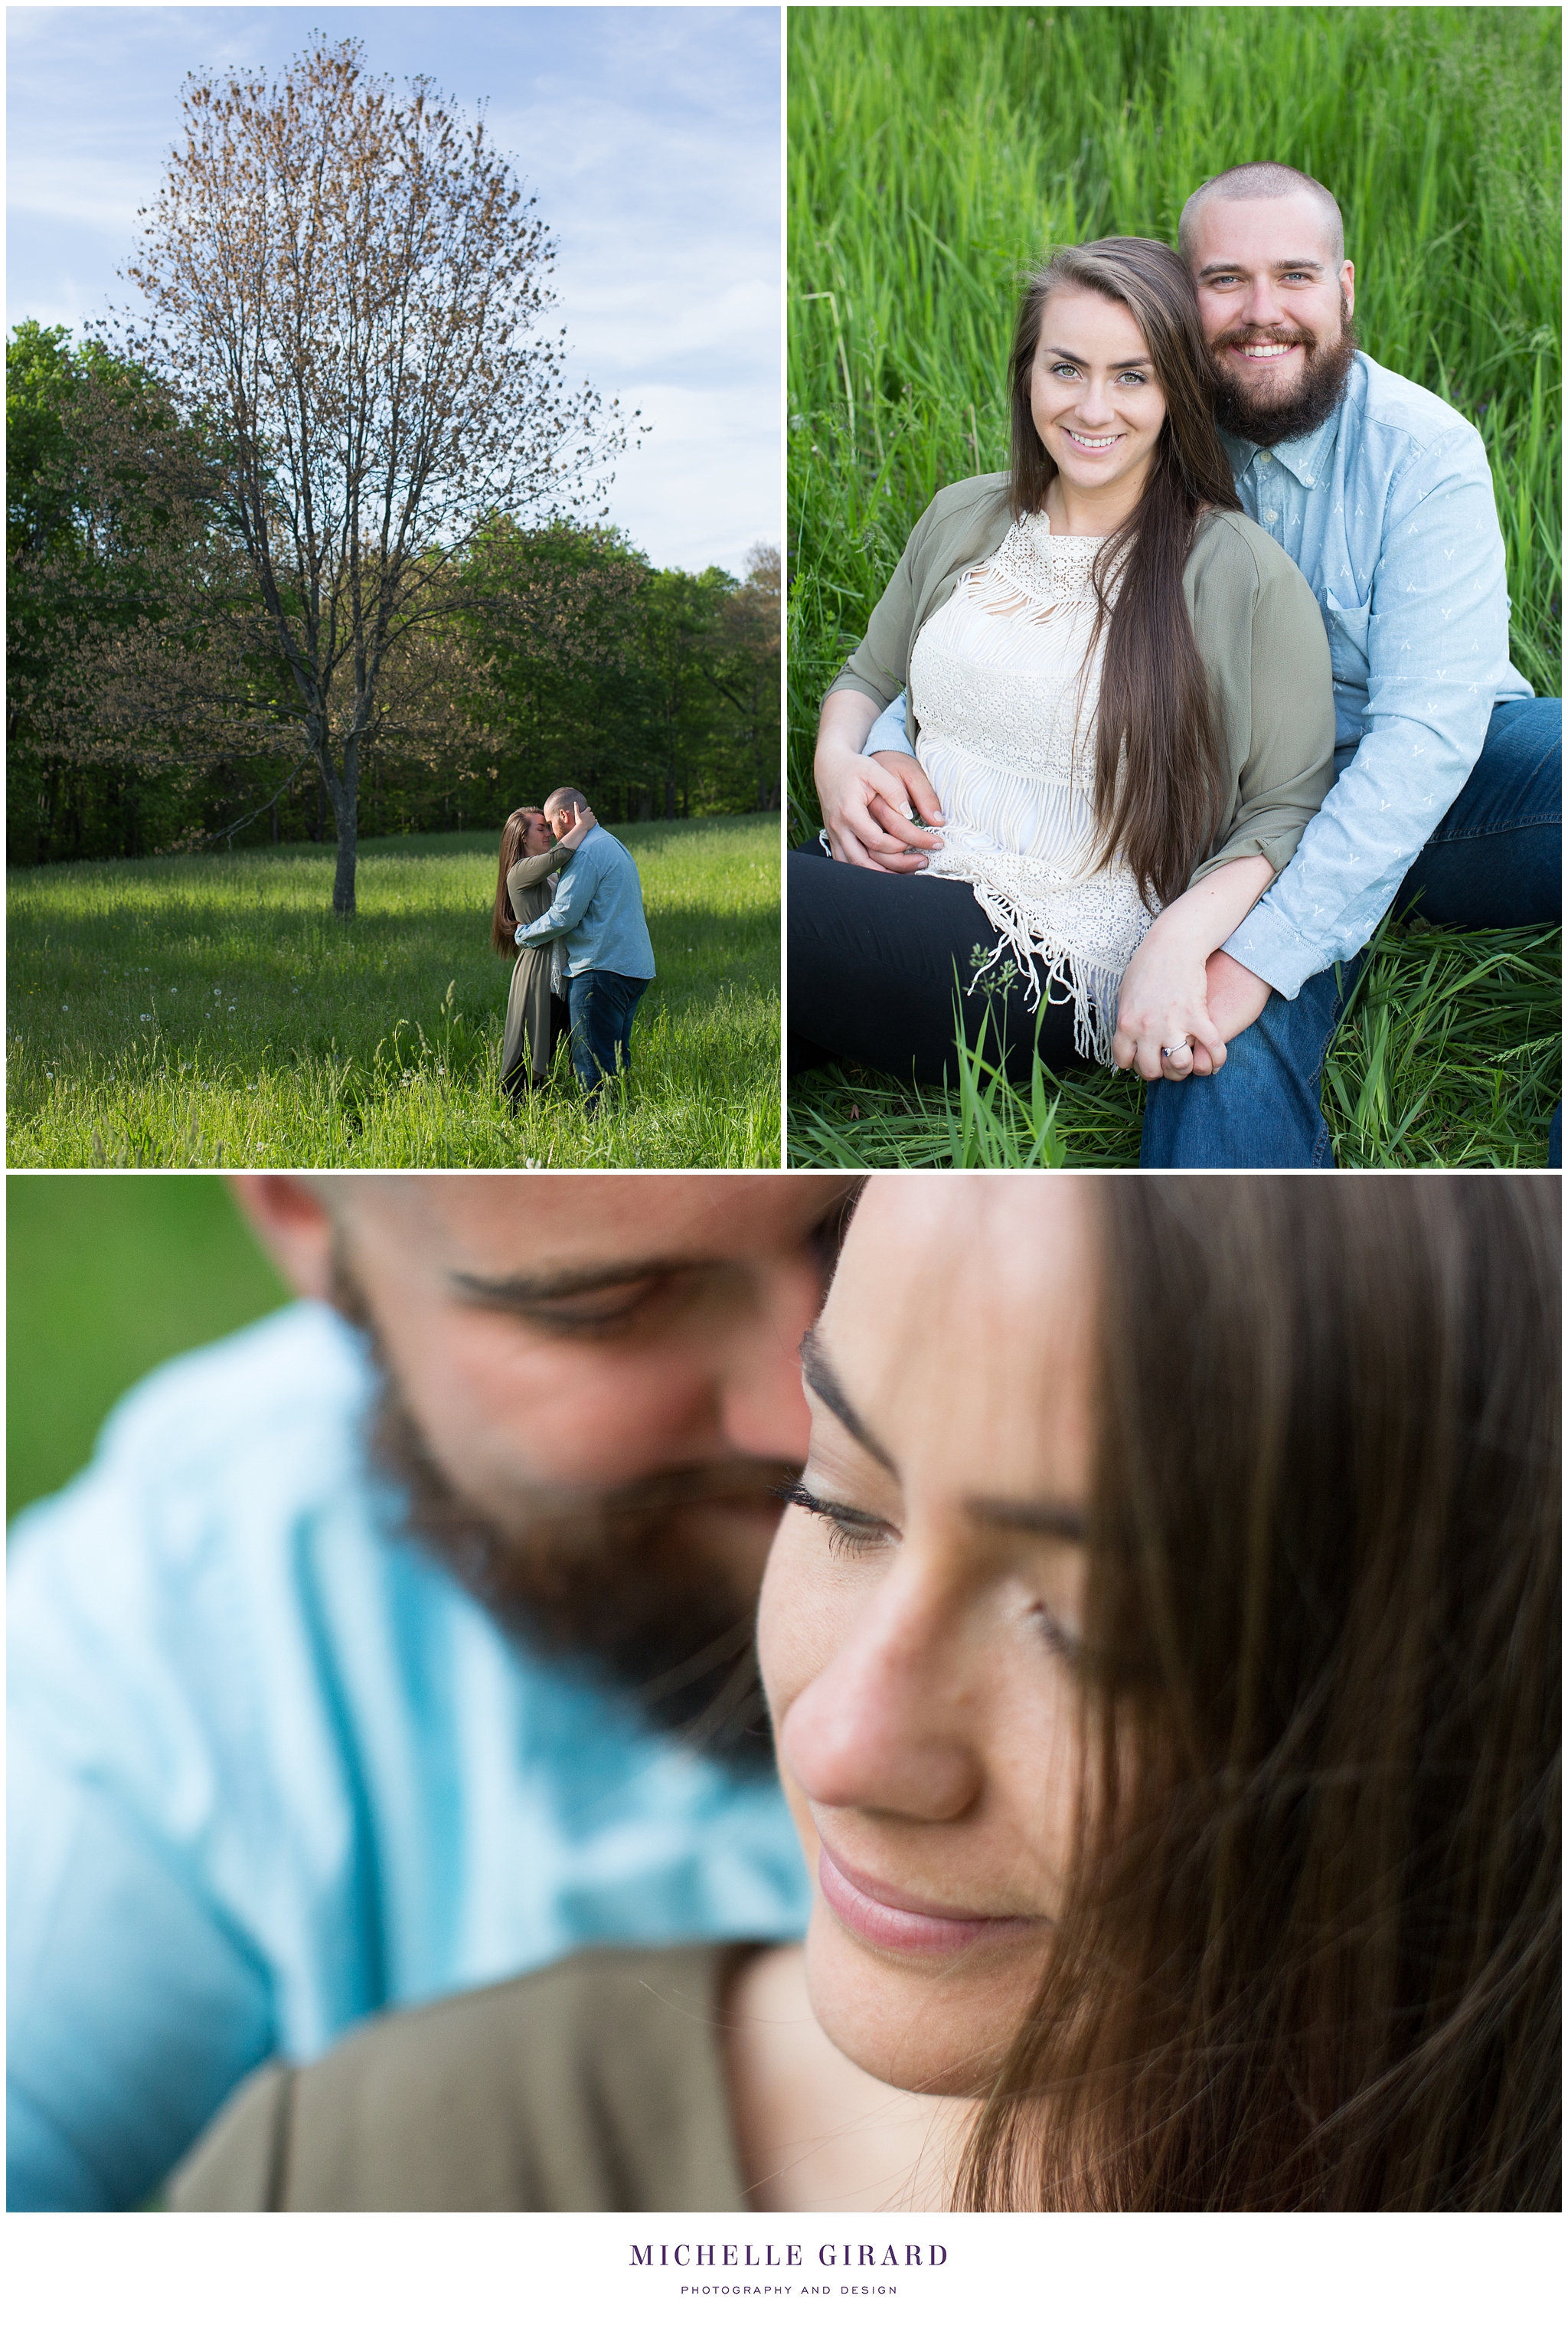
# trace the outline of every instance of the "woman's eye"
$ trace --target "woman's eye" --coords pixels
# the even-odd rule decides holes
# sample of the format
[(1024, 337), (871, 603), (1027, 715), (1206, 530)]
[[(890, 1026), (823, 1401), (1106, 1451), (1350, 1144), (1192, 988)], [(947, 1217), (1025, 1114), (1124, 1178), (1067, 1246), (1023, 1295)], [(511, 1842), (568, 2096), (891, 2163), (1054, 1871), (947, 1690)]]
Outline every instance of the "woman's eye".
[(808, 1513), (825, 1526), (829, 1550), (840, 1557), (854, 1557), (886, 1543), (889, 1538), (889, 1527), (870, 1514), (821, 1499), (798, 1482), (785, 1489), (781, 1496), (786, 1502)]
[(1053, 1655), (1068, 1663), (1076, 1663), (1080, 1653), (1080, 1644), (1055, 1617), (1044, 1606), (1037, 1606), (1031, 1612), (1035, 1626)]

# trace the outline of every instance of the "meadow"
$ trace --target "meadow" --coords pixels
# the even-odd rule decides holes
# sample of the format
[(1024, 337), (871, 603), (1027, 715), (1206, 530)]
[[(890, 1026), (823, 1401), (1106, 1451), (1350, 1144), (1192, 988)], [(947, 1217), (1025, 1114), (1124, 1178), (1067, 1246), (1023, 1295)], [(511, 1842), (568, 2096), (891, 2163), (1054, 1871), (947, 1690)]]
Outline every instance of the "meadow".
[(512, 1114), (497, 1080), (509, 967), (488, 949), (499, 834), (468, 832), (366, 842), (361, 851), (358, 916), (341, 925), (329, 913), (333, 849), (314, 845), (13, 872), (9, 883), (8, 1158), (12, 1168), (356, 1167), (361, 1168), (776, 1167), (779, 1159), (778, 819), (757, 816), (632, 825), (616, 832), (637, 858), (659, 972), (638, 1011), (627, 1088), (587, 1120), (563, 1046), (549, 1083)]
[[(792, 845), (817, 829), (810, 754), (822, 693), (858, 639), (918, 515), (944, 483), (1007, 466), (1006, 365), (1018, 277), (1047, 246), (1118, 231), (1173, 240), (1181, 203), (1195, 183), (1240, 159), (1278, 158), (1334, 188), (1357, 269), (1357, 330), (1369, 355), (1447, 398), (1478, 427), (1489, 449), (1508, 558), (1513, 663), (1542, 695), (1561, 693), (1560, 16), (1556, 9), (792, 9), (789, 20), (789, 815)], [(1360, 1167), (1541, 1164), (1559, 1077), (1560, 945), (1556, 931), (1441, 935), (1418, 923), (1385, 927), (1330, 1057), (1324, 1098), (1340, 1162)], [(796, 1164), (1062, 1161), (1134, 1165), (1141, 1089), (1090, 1070), (1030, 1095), (986, 1084), (921, 1091), (857, 1069), (828, 1068), (790, 1081), (789, 1144)]]

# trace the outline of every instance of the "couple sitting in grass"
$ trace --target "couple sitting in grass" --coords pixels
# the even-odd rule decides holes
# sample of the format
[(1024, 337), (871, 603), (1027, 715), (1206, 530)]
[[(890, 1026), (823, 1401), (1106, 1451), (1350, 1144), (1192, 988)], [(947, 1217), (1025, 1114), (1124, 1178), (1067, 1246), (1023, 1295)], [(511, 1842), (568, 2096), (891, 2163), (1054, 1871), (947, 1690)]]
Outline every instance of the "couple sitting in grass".
[(1323, 1063), (1378, 922), (1390, 908), (1472, 931), (1559, 918), (1561, 702), (1538, 699), (1508, 662), (1505, 557), (1486, 457), (1477, 431), (1443, 402), (1358, 351), (1341, 212), (1329, 190), (1296, 170), (1259, 162), (1205, 181), (1183, 208), (1178, 247), (1122, 236), (1059, 252), (1026, 286), (1011, 358), (1012, 470), (949, 485), (931, 503), (823, 709), (816, 761), (824, 842), (789, 859), (791, 1067), (842, 1056), (886, 1072), (940, 1081), (955, 1061), (955, 988), (964, 1038), (1058, 1070), (1088, 1057), (1148, 1081), (1140, 1158), (1145, 1167), (1333, 1167), (1319, 1094)]
[(596, 1111), (603, 1080), (629, 1068), (631, 1027), (638, 1004), (655, 971), (635, 860), (596, 820), (582, 792), (567, 786), (553, 792), (541, 808), (516, 809), (503, 831), (491, 940), (496, 951), (515, 957), (503, 1043), (502, 1079), (515, 1111), (524, 1091), (546, 1080), (556, 1045), (569, 1028), (574, 1067), (590, 1115)]

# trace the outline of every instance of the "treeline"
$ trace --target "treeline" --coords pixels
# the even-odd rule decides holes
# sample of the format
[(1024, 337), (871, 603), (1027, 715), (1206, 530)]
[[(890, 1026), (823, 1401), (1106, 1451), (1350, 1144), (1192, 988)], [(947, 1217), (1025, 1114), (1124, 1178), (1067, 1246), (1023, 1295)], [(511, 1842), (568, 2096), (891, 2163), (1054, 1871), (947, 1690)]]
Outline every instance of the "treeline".
[[(272, 647), (253, 573), (226, 534), (222, 495), (209, 485), (226, 454), (218, 428), (192, 427), (152, 375), (97, 343), (26, 321), (7, 347), (8, 858), (21, 865), (332, 838), (335, 820), (316, 762), (300, 758), (299, 699), (288, 662)], [(533, 532), (496, 515), (433, 569), (426, 616), (397, 641), (359, 757), (359, 836), (498, 826), (510, 810), (567, 783), (582, 787), (606, 822), (777, 809), (779, 794), (779, 561), (777, 551), (759, 544), (742, 572), (659, 570), (617, 529), (558, 521)]]

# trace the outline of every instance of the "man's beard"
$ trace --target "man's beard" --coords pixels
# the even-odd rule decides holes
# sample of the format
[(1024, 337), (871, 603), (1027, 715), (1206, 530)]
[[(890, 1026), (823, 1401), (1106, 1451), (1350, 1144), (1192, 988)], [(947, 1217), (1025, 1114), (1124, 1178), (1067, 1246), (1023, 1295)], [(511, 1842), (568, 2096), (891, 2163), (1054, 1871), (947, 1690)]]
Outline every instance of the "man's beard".
[(443, 1472), (400, 1390), (356, 1287), (340, 1268), (334, 1303), (368, 1335), (380, 1384), (368, 1424), (370, 1458), (406, 1492), (409, 1531), (438, 1557), (503, 1628), (537, 1652), (585, 1664), (595, 1676), (611, 1681), (651, 1723), (743, 1772), (772, 1767), (772, 1744), (754, 1646), (756, 1602), (704, 1542), (737, 1504), (751, 1520), (778, 1518), (777, 1491), (798, 1473), (787, 1462), (749, 1459), (669, 1469), (601, 1493), (530, 1486), (521, 1490), (530, 1512), (514, 1531), (503, 1528), (466, 1499)]
[[(1358, 349), (1353, 322), (1342, 291), (1340, 338), (1333, 346), (1324, 348), (1315, 335), (1296, 325), (1284, 330), (1262, 332), (1241, 325), (1224, 334), (1215, 347), (1217, 378), (1215, 420), (1226, 432), (1265, 449), (1310, 434), (1331, 416), (1343, 397), (1351, 360)], [(1260, 339), (1303, 346), (1305, 365), (1299, 384), (1289, 396), (1277, 401), (1259, 401), (1217, 360), (1219, 348)]]

